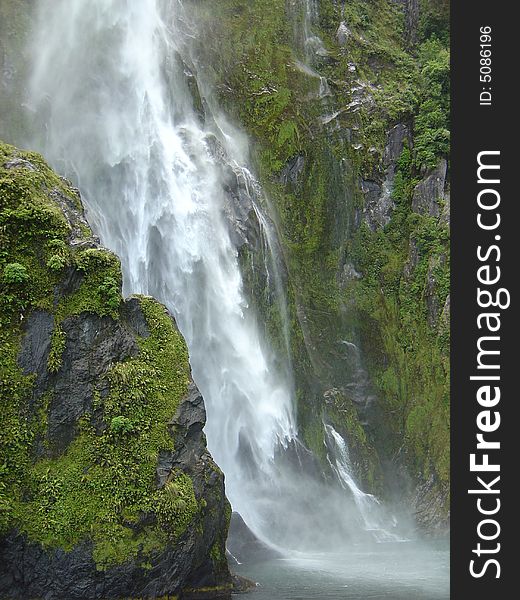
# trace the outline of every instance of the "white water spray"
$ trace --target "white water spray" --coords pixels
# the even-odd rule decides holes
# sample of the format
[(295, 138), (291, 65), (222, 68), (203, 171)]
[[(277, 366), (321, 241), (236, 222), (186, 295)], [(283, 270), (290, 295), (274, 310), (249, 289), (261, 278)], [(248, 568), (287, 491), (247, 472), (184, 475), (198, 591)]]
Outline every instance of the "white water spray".
[(294, 44), (296, 53), (295, 66), (302, 72), (311, 77), (316, 78), (319, 82), (317, 93), (317, 98), (324, 99), (332, 95), (327, 79), (316, 70), (316, 65), (317, 59), (326, 57), (329, 54), (323, 43), (322, 39), (314, 33), (313, 28), (319, 17), (319, 12), (317, 0), (295, 0), (293, 10), (296, 14), (294, 21)]

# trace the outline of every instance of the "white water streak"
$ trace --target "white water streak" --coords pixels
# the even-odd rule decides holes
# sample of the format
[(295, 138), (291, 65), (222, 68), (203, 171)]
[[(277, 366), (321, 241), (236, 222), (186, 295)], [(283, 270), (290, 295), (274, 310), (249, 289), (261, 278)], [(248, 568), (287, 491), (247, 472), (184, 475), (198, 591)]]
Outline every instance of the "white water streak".
[(350, 490), (351, 493), (362, 517), (366, 530), (372, 533), (377, 541), (402, 541), (399, 537), (385, 529), (389, 521), (385, 514), (380, 502), (374, 495), (365, 493), (358, 487), (353, 474), (353, 470), (348, 447), (344, 439), (331, 425), (326, 424), (324, 425), (327, 437), (334, 449), (333, 457), (327, 456), (328, 462), (340, 481), (344, 488)]

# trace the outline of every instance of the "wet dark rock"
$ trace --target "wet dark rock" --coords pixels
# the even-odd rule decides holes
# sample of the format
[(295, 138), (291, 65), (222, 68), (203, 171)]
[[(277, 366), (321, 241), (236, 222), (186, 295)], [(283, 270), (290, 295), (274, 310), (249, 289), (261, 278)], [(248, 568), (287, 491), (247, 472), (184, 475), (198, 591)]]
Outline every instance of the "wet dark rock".
[(141, 309), (141, 308), (138, 298), (130, 298), (125, 301), (123, 309), (123, 320), (130, 326), (137, 336), (144, 338), (149, 337), (150, 333), (149, 329)]
[(28, 318), (25, 324), (25, 334), (23, 338), (18, 358), (18, 363), (25, 374), (36, 373), (37, 375), (34, 390), (34, 394), (36, 398), (40, 397), (47, 388), (48, 382), (48, 378), (47, 363), (51, 346), (51, 336), (54, 326), (54, 319), (53, 315), (45, 311), (35, 311)]
[(256, 248), (261, 238), (261, 229), (253, 204), (254, 196), (257, 192), (256, 188), (258, 184), (254, 180), (251, 174), (240, 168), (230, 160), (224, 147), (215, 135), (209, 134), (206, 138), (206, 145), (210, 156), (220, 164), (224, 175), (223, 179), (224, 211), (232, 243), (238, 248), (245, 245)]
[[(203, 429), (206, 419), (206, 414), (203, 399), (197, 387), (192, 383), (184, 400), (170, 423), (170, 427), (176, 441), (176, 449), (172, 452), (162, 452), (159, 457), (157, 472), (158, 487), (162, 487), (173, 470), (177, 467), (191, 475), (200, 474), (192, 465), (198, 465), (199, 461), (206, 462), (213, 462), (205, 447), (206, 441)], [(196, 493), (203, 490), (204, 484), (199, 477), (192, 477)]]
[(285, 185), (289, 185), (296, 186), (299, 182), (304, 168), (305, 162), (305, 157), (299, 155), (289, 160), (282, 170), (279, 177), (281, 183)]
[(415, 187), (412, 200), (412, 210), (415, 212), (435, 217), (439, 217), (441, 213), (441, 205), (444, 197), (447, 169), (447, 163), (445, 159), (441, 159), (439, 165), (427, 174), (425, 178)]
[(256, 247), (260, 237), (260, 226), (253, 205), (252, 199), (243, 179), (234, 173), (226, 189), (226, 198), (228, 201), (225, 209), (227, 221), (230, 226), (231, 239), (235, 246), (239, 247), (245, 244), (251, 247)]
[(113, 362), (118, 362), (138, 353), (138, 348), (135, 338), (125, 321), (117, 322), (108, 317), (101, 318), (96, 315), (87, 313), (67, 319), (62, 323), (62, 329), (65, 334), (65, 346), (62, 356), (61, 366), (57, 373), (50, 373), (47, 366), (51, 343), (51, 337), (54, 326), (54, 319), (49, 313), (38, 311), (29, 316), (18, 359), (19, 364), (25, 374), (36, 373), (36, 383), (33, 394), (34, 401), (39, 398), (52, 387), (53, 392), (49, 410), (47, 439), (53, 454), (63, 452), (75, 436), (75, 429), (78, 420), (92, 408), (94, 386)]
[(60, 188), (55, 188), (50, 191), (49, 195), (59, 206), (67, 220), (71, 230), (69, 241), (71, 246), (84, 249), (97, 247), (100, 239), (93, 235), (86, 237), (84, 232), (90, 230), (80, 198), (79, 191), (75, 188), (66, 179), (61, 178), (67, 188), (71, 193), (66, 194)]
[(206, 117), (205, 103), (200, 91), (196, 78), (192, 70), (188, 66), (184, 65), (184, 74), (190, 94), (192, 98), (192, 104), (198, 118), (201, 123), (204, 124)]
[(230, 562), (237, 561), (242, 564), (247, 563), (263, 562), (275, 558), (279, 558), (280, 554), (260, 540), (256, 536), (247, 525), (239, 513), (232, 512), (227, 545), (227, 550), (230, 555)]
[(401, 154), (406, 141), (410, 144), (410, 132), (407, 125), (399, 123), (390, 130), (387, 135), (387, 141), (383, 155), (383, 163), (385, 167), (395, 169), (395, 165)]
[(258, 586), (258, 584), (252, 580), (246, 578), (242, 576), (236, 574), (232, 574), (233, 592), (235, 594), (241, 594), (250, 592)]
[(450, 208), (451, 210), (450, 201), (450, 192), (445, 190), (444, 197), (444, 203), (442, 207), (440, 218), (440, 222), (450, 227)]
[(392, 212), (395, 205), (391, 197), (391, 192), (387, 185), (380, 185), (373, 181), (362, 180), (361, 185), (361, 189), (365, 198), (363, 213), (363, 218), (370, 228), (374, 231), (387, 225), (390, 221)]
[(84, 314), (64, 320), (62, 327), (66, 337), (65, 349), (62, 355), (62, 364), (56, 375), (50, 377), (54, 391), (48, 414), (48, 442), (54, 454), (63, 452), (74, 438), (77, 421), (92, 408), (93, 388), (94, 382), (98, 381), (114, 362), (120, 362), (138, 353), (138, 347), (134, 337), (125, 323), (118, 323), (107, 317), (102, 318), (92, 314)]
[(410, 279), (412, 276), (414, 271), (418, 264), (420, 256), (419, 251), (416, 240), (412, 237), (410, 240), (408, 256), (407, 262), (405, 263), (404, 270), (404, 275), (406, 279)]
[(336, 40), (340, 46), (345, 46), (352, 34), (352, 32), (345, 22), (343, 20), (338, 27), (336, 34)]
[(418, 527), (422, 533), (431, 537), (440, 537), (448, 535), (449, 530), (450, 518), (449, 512), (446, 508), (449, 502), (449, 491), (448, 486), (441, 486), (433, 474), (425, 482), (416, 488), (415, 494), (412, 500), (412, 505), (415, 518)]
[[(105, 563), (94, 562), (92, 542), (88, 533), (67, 552), (60, 548), (65, 543), (58, 536), (45, 545), (30, 540), (16, 528), (19, 521), (9, 521), (10, 530), (0, 535), (0, 600), (106, 600), (126, 598), (156, 598), (170, 596), (205, 600), (230, 599), (232, 584), (224, 551), (230, 509), (224, 490), (224, 476), (207, 450), (203, 429), (206, 417), (203, 398), (191, 379), (186, 394), (168, 417), (174, 450), (159, 454), (156, 467), (156, 489), (160, 488), (181, 474), (190, 478), (196, 502), (195, 514), (178, 537), (168, 537), (158, 543), (154, 553), (127, 554), (120, 564), (103, 569)], [(16, 362), (24, 374), (34, 376), (34, 384), (27, 398), (19, 399), (24, 418), (39, 425), (26, 452), (30, 460), (48, 459), (58, 471), (61, 467), (60, 459), (77, 437), (80, 419), (89, 413), (93, 430), (100, 434), (110, 426), (103, 413), (103, 401), (108, 395), (110, 383), (107, 374), (113, 366), (139, 354), (143, 339), (154, 333), (155, 319), (145, 317), (142, 298), (119, 299), (118, 317), (101, 316), (105, 311), (76, 313), (72, 310), (60, 318), (56, 308), (65, 304), (81, 287), (86, 275), (72, 262), (62, 269), (60, 279), (52, 291), (48, 309), (23, 313), (18, 332), (21, 338)], [(78, 194), (64, 181), (63, 188), (53, 177), (47, 189), (49, 205), (55, 210), (60, 208), (70, 227), (68, 245), (97, 248), (106, 255), (90, 232)], [(146, 508), (126, 527), (142, 537), (159, 527), (157, 513)], [(32, 492), (27, 486), (24, 490), (24, 501), (30, 502)], [(183, 365), (182, 386), (189, 368), (187, 361)], [(93, 406), (95, 396), (101, 400), (101, 408)], [(176, 374), (170, 375), (172, 385), (177, 384)], [(29, 167), (24, 163), (12, 167), (21, 166), (25, 172)], [(128, 457), (140, 461), (140, 456)]]
[(430, 256), (426, 281), (425, 297), (427, 309), (427, 318), (428, 322), (431, 327), (436, 327), (442, 308), (437, 292), (438, 288), (438, 283), (435, 276), (436, 269), (440, 266), (444, 266), (447, 260), (445, 255)]
[(323, 467), (314, 453), (310, 450), (298, 439), (293, 439), (288, 443), (286, 447), (278, 447), (276, 457), (277, 463), (281, 468), (285, 465), (288, 467), (287, 472), (298, 474), (303, 477), (307, 477), (316, 481), (324, 481)]
[(84, 278), (84, 273), (71, 266), (64, 268), (63, 275), (60, 281), (56, 286), (54, 290), (54, 305), (56, 306), (61, 298), (66, 295), (72, 294), (79, 290)]
[(409, 45), (413, 45), (416, 41), (420, 15), (420, 4), (419, 0), (396, 0), (403, 5), (405, 14), (405, 33), (406, 39)]
[[(208, 452), (202, 430), (205, 422), (205, 410), (201, 395), (193, 383), (172, 421), (172, 431), (175, 438), (175, 452), (160, 455), (157, 470), (159, 487), (164, 484), (174, 469), (180, 469), (192, 478), (196, 498), (205, 500), (207, 508), (198, 527), (193, 523), (177, 544), (167, 546), (163, 552), (154, 558), (152, 570), (141, 567), (142, 560), (132, 560), (104, 571), (97, 569), (92, 557), (92, 545), (88, 542), (78, 544), (69, 553), (59, 549), (45, 549), (13, 531), (0, 541), (0, 598), (7, 600), (25, 600), (29, 598), (51, 600), (103, 600), (125, 598), (151, 598), (162, 597), (185, 588), (192, 590), (185, 598), (218, 599), (229, 599), (231, 582), (227, 568), (217, 567), (207, 553), (214, 540), (226, 532), (226, 503), (223, 476)], [(56, 407), (53, 419), (61, 417), (70, 423), (82, 406), (83, 398), (80, 392), (74, 401), (68, 400), (63, 389), (55, 395), (65, 404)], [(111, 344), (105, 346), (105, 357), (113, 350), (113, 360), (132, 347), (124, 342), (117, 347)], [(41, 353), (32, 352), (26, 347), (24, 361), (26, 365), (41, 365)], [(31, 331), (40, 323), (40, 339), (49, 328), (44, 312), (31, 325)], [(75, 356), (89, 347), (85, 343), (91, 334), (89, 326)], [(145, 515), (139, 525), (146, 525)], [(37, 342), (33, 335), (32, 346)]]
[(361, 188), (365, 198), (363, 218), (372, 231), (385, 227), (390, 221), (395, 205), (392, 199), (392, 192), (397, 163), (405, 145), (411, 143), (409, 129), (406, 124), (398, 123), (387, 134), (387, 141), (383, 152), (382, 161), (384, 172), (381, 184), (379, 181), (365, 180), (361, 181)]

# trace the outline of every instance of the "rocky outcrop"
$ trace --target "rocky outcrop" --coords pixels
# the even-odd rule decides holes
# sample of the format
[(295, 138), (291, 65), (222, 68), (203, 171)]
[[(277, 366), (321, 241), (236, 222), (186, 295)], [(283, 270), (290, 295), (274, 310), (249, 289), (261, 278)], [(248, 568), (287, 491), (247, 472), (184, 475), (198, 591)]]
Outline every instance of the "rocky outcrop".
[(231, 160), (221, 142), (212, 134), (208, 134), (206, 138), (206, 146), (209, 154), (221, 167), (225, 175), (222, 192), (224, 200), (224, 213), (230, 236), (233, 243), (238, 249), (243, 246), (260, 247), (261, 227), (254, 205), (257, 183), (253, 178), (251, 174)]
[(233, 512), (231, 518), (227, 548), (230, 557), (231, 563), (235, 562), (239, 564), (256, 563), (281, 557), (278, 552), (260, 540), (249, 528), (239, 513)]
[(427, 317), (428, 323), (434, 330), (436, 327), (443, 307), (440, 303), (437, 291), (438, 291), (438, 284), (436, 276), (436, 271), (444, 268), (447, 262), (447, 258), (445, 254), (438, 255), (432, 255), (429, 260), (428, 271), (426, 277), (425, 299), (427, 310)]
[(52, 390), (52, 399), (48, 406), (46, 441), (50, 454), (58, 455), (64, 452), (75, 437), (78, 421), (92, 409), (93, 396), (98, 383), (113, 363), (118, 363), (138, 354), (138, 337), (126, 319), (126, 311), (135, 310), (144, 321), (137, 299), (126, 301), (121, 310), (121, 317), (117, 322), (110, 318), (87, 313), (67, 318), (61, 326), (66, 342), (61, 358), (61, 366), (56, 374), (48, 371), (48, 361), (52, 343), (52, 333), (54, 329), (54, 317), (52, 313), (44, 311), (35, 311), (28, 316), (25, 327), (25, 334), (22, 340), (18, 362), (25, 375), (36, 374), (36, 380), (32, 399), (35, 404), (47, 391)]
[[(335, 429), (350, 438), (360, 428), (384, 465), (396, 463), (411, 476), (409, 488), (393, 482), (393, 466), (384, 482), (367, 481), (366, 491), (386, 493), (410, 506), (409, 489), (420, 487), (434, 470), (443, 482), (448, 478), (447, 422), (447, 331), (444, 327), (449, 258), (445, 225), (449, 222), (446, 172), (423, 172), (423, 163), (434, 167), (448, 152), (444, 144), (428, 144), (428, 98), (435, 93), (426, 73), (440, 75), (436, 69), (425, 69), (417, 46), (431, 36), (430, 43), (445, 45), (444, 19), (426, 18), (439, 2), (422, 3), (416, 0), (390, 0), (378, 3), (319, 2), (311, 30), (321, 40), (329, 56), (301, 61), (301, 13), (293, 1), (287, 10), (270, 10), (269, 18), (258, 23), (258, 36), (248, 36), (250, 25), (270, 2), (264, 1), (234, 3), (222, 0), (209, 11), (194, 9), (202, 33), (197, 48), (201, 63), (214, 69), (217, 94), (223, 108), (250, 133), (256, 170), (273, 207), (282, 256), (286, 266), (290, 353), (298, 399), (299, 430), (306, 445), (323, 458), (323, 413), (327, 414)], [(244, 243), (240, 253), (246, 287), (256, 299), (266, 296), (266, 285)], [(332, 389), (346, 390), (349, 400), (370, 398), (370, 402), (352, 402), (360, 416), (339, 411), (332, 415), (325, 391)], [(276, 310), (263, 314), (277, 348), (282, 348)], [(444, 115), (444, 103), (432, 97), (439, 110)], [(446, 130), (437, 133), (445, 140)]]
[(373, 232), (389, 224), (395, 207), (392, 193), (398, 160), (405, 145), (411, 145), (411, 136), (408, 128), (404, 123), (399, 123), (387, 132), (387, 141), (383, 152), (382, 163), (382, 169), (384, 169), (384, 178), (381, 183), (364, 179), (361, 183), (361, 189), (364, 195), (364, 201), (363, 218)]
[[(192, 383), (188, 395), (183, 399), (171, 423), (175, 431), (176, 450), (160, 456), (157, 468), (157, 488), (163, 488), (177, 468), (191, 477), (196, 498), (207, 503), (203, 517), (192, 525), (175, 544), (168, 544), (143, 567), (142, 560), (131, 560), (105, 570), (99, 570), (93, 558), (92, 541), (84, 540), (68, 552), (61, 549), (49, 549), (30, 542), (18, 532), (13, 531), (0, 542), (0, 559), (2, 566), (0, 578), (0, 595), (2, 599), (24, 600), (28, 598), (75, 600), (122, 598), (157, 598), (182, 592), (182, 598), (229, 599), (231, 582), (225, 559), (215, 560), (207, 550), (216, 545), (222, 550), (227, 528), (227, 502), (224, 495), (223, 476), (207, 451), (202, 428), (205, 422), (205, 413), (202, 397)], [(153, 519), (153, 515), (143, 515), (140, 525), (144, 526)]]
[(361, 183), (361, 189), (364, 195), (364, 203), (363, 218), (370, 228), (374, 231), (387, 225), (390, 221), (392, 212), (395, 204), (391, 198), (391, 190), (386, 182), (382, 185), (372, 181), (363, 180)]
[(222, 599), (230, 597), (232, 585), (224, 549), (231, 510), (224, 494), (224, 476), (207, 451), (203, 428), (205, 421), (204, 401), (191, 378), (186, 346), (166, 308), (147, 296), (122, 300), (119, 259), (99, 246), (86, 223), (77, 191), (51, 171), (37, 154), (22, 153), (10, 146), (0, 145), (0, 193), (3, 254), (0, 259), (0, 285), (1, 289), (0, 390), (3, 408), (0, 418), (0, 551), (0, 598), (7, 600), (27, 599), (72, 600), (173, 597), (177, 598)]
[(345, 46), (348, 40), (352, 33), (345, 21), (341, 21), (337, 29), (336, 34), (336, 39), (339, 46)]
[(436, 479), (435, 475), (431, 475), (428, 480), (424, 482), (415, 489), (415, 493), (412, 499), (413, 514), (421, 532), (431, 537), (438, 537), (446, 536), (447, 531), (449, 531), (449, 512), (445, 509), (449, 502), (449, 486), (440, 484)]
[(305, 157), (301, 155), (291, 158), (281, 171), (280, 176), (280, 181), (283, 185), (296, 187), (300, 181), (303, 171), (305, 163)]
[(437, 167), (425, 176), (414, 189), (412, 200), (412, 210), (417, 213), (424, 214), (435, 217), (440, 217), (446, 182), (447, 166), (447, 161), (442, 158)]
[(419, 22), (420, 10), (420, 4), (419, 0), (400, 0), (403, 4), (405, 8), (405, 22), (406, 20), (405, 29), (407, 42), (412, 45), (416, 42), (417, 36), (417, 30)]

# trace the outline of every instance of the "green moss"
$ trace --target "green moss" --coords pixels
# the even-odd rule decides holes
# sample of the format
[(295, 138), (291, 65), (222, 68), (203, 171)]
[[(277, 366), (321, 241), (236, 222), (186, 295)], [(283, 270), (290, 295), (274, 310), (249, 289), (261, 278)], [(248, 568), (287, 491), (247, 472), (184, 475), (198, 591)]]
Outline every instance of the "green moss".
[[(343, 4), (328, 1), (320, 3), (320, 19), (316, 29), (330, 55), (319, 64), (320, 74), (326, 77), (335, 97), (324, 101), (319, 96), (319, 78), (311, 76), (298, 66), (294, 49), (295, 34), (301, 27), (301, 14), (282, 0), (223, 0), (207, 11), (204, 3), (192, 2), (205, 44), (199, 48), (200, 60), (210, 67), (221, 104), (244, 126), (253, 139), (253, 156), (259, 176), (272, 201), (289, 275), (288, 293), (292, 363), (295, 367), (300, 424), (306, 443), (324, 459), (321, 399), (312, 383), (318, 378), (324, 386), (332, 386), (344, 377), (337, 339), (351, 339), (357, 326), (355, 312), (350, 309), (351, 302), (338, 287), (338, 271), (350, 250), (347, 240), (352, 235), (356, 212), (363, 202), (359, 189), (359, 175), (371, 178), (380, 165), (387, 131), (396, 119), (407, 117), (415, 110), (419, 101), (420, 66), (404, 44), (404, 15), (396, 3), (380, 0), (369, 3), (357, 0)], [(280, 315), (265, 302), (257, 300), (263, 282), (251, 281), (248, 285), (267, 322), (267, 330), (276, 348), (284, 348)], [(396, 289), (407, 250), (405, 237), (400, 245), (398, 257), (390, 258), (390, 251), (380, 257), (381, 266)], [(304, 166), (296, 182), (285, 185), (280, 182), (280, 172), (295, 155), (302, 157)], [(369, 445), (360, 433), (356, 420), (343, 414), (343, 426), (352, 438), (368, 449)], [(352, 32), (346, 47), (340, 49), (334, 37), (340, 20), (345, 20)], [(352, 90), (363, 86), (362, 103), (354, 111), (344, 108), (359, 99)], [(330, 127), (322, 123), (324, 112), (338, 114)], [(376, 473), (377, 460), (364, 471)]]
[(133, 425), (132, 421), (128, 418), (123, 416), (116, 416), (111, 419), (110, 426), (111, 431), (122, 434), (129, 433), (133, 431)]
[[(155, 472), (159, 451), (174, 448), (167, 424), (187, 390), (189, 371), (185, 344), (162, 306), (147, 297), (140, 300), (151, 334), (139, 342), (140, 352), (137, 357), (115, 365), (107, 375), (110, 386), (110, 394), (96, 406), (97, 417), (111, 424), (101, 432), (94, 427), (88, 414), (82, 421), (79, 434), (62, 457), (37, 461), (30, 470), (27, 483), (31, 500), (15, 501), (13, 523), (31, 539), (46, 545), (69, 549), (85, 538), (94, 542), (94, 557), (100, 569), (129, 559), (151, 554), (182, 534), (198, 511), (190, 478), (179, 473), (160, 491), (155, 492)], [(157, 527), (139, 527), (139, 515), (151, 512), (157, 515)]]
[(25, 266), (19, 263), (8, 263), (4, 268), (3, 278), (6, 283), (11, 285), (16, 284), (21, 284), (29, 280), (29, 275)]
[(450, 147), (450, 57), (449, 46), (434, 37), (426, 40), (419, 48), (419, 55), (420, 77), (419, 106), (414, 122), (414, 145), (416, 163), (418, 167), (434, 168), (440, 156), (448, 156)]
[(184, 594), (219, 594), (227, 592), (231, 592), (233, 586), (232, 582), (228, 584), (221, 585), (215, 586), (209, 586), (194, 588), (185, 588), (183, 591)]
[(210, 550), (210, 558), (216, 563), (222, 562), (221, 561), (225, 558), (222, 554), (222, 552), (219, 543), (214, 543)]
[(180, 536), (185, 530), (192, 520), (198, 509), (198, 505), (194, 493), (192, 481), (188, 476), (180, 472), (178, 472), (173, 479), (167, 482), (163, 488), (155, 494), (154, 501), (154, 512), (158, 515), (159, 523), (163, 528), (171, 533), (175, 538)]
[(60, 326), (56, 326), (53, 331), (51, 341), (51, 348), (48, 359), (47, 367), (49, 372), (56, 373), (61, 366), (63, 350), (65, 349), (66, 339), (65, 333)]
[(60, 298), (56, 312), (59, 323), (69, 316), (78, 315), (83, 312), (91, 312), (101, 316), (110, 316), (114, 319), (118, 319), (118, 311), (121, 301), (120, 287), (122, 279), (119, 259), (111, 252), (102, 248), (91, 248), (73, 254), (72, 259), (75, 267), (83, 276), (82, 284), (75, 293)]

